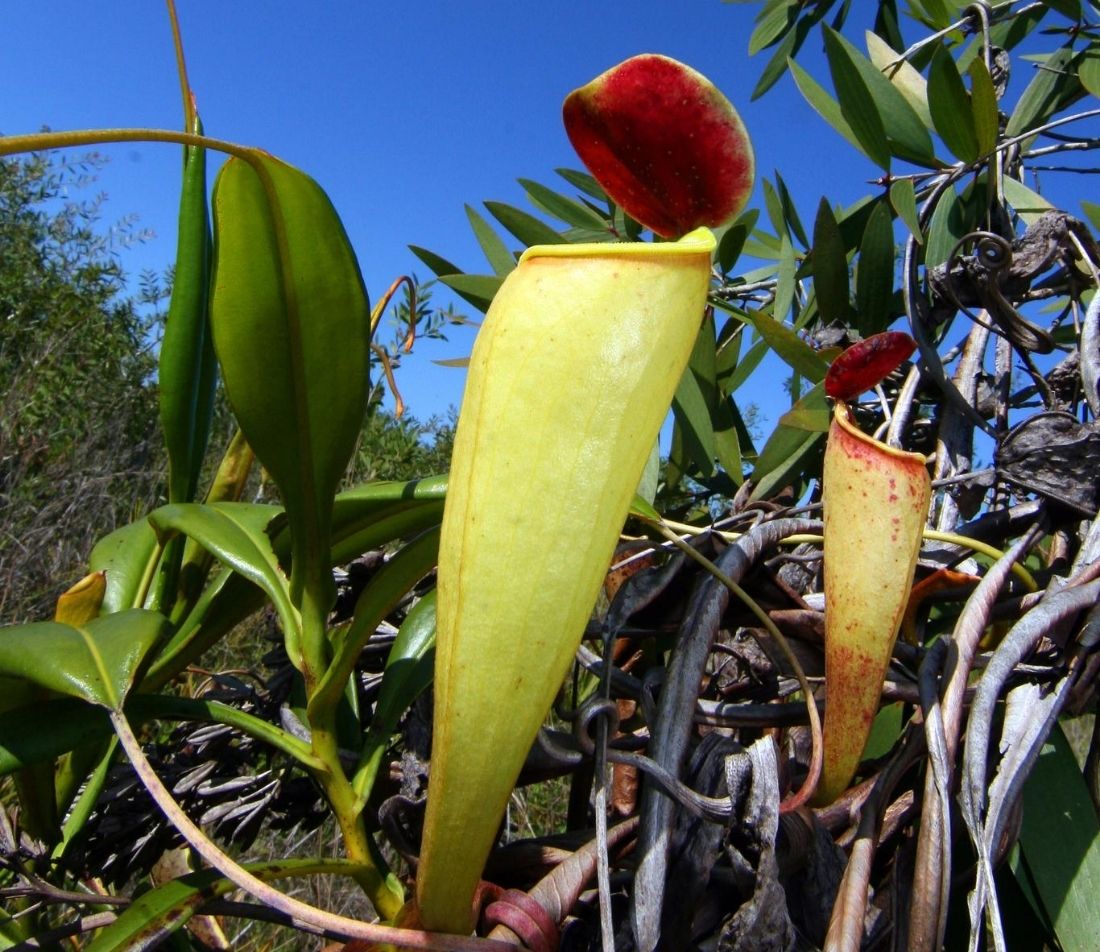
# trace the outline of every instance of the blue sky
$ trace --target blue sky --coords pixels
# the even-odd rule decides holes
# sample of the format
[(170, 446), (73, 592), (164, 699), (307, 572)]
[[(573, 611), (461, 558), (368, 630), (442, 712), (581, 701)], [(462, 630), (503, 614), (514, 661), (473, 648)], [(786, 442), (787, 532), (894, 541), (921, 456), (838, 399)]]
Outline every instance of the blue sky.
[[(192, 83), (208, 134), (263, 148), (306, 170), (329, 192), (354, 242), (372, 299), (410, 268), (430, 277), (406, 245), (422, 244), (472, 271), (486, 270), (462, 208), (490, 198), (525, 205), (517, 176), (556, 184), (555, 166), (580, 167), (560, 123), (561, 102), (568, 92), (629, 55), (652, 50), (682, 59), (709, 76), (740, 109), (756, 144), (761, 175), (783, 167), (799, 201), (812, 211), (833, 168), (849, 181), (861, 160), (811, 113), (789, 81), (755, 104), (747, 101), (764, 59), (748, 60), (746, 48), (757, 5), (724, 4), (716, 0), (601, 0), (592, 3), (416, 0), (397, 2), (286, 2), (282, 0), (177, 0)], [(7, 25), (0, 46), (0, 132), (7, 134), (53, 129), (129, 126), (181, 127), (181, 109), (167, 14), (156, 0), (113, 0), (108, 5), (68, 0), (4, 0)], [(135, 211), (157, 237), (122, 258), (129, 272), (166, 267), (173, 256), (179, 153), (171, 146), (130, 144), (101, 150), (112, 157), (98, 184), (109, 197), (108, 219)], [(468, 354), (471, 332), (454, 331), (449, 344), (423, 348), (403, 365), (401, 381), (413, 414), (427, 416), (461, 399), (462, 371), (437, 367), (429, 359)], [(862, 194), (857, 171), (850, 197)]]
[[(759, 5), (703, 0), (600, 0), (530, 4), (506, 0), (402, 0), (335, 0), (305, 4), (298, 0), (178, 0), (191, 80), (208, 134), (266, 149), (310, 173), (329, 192), (353, 240), (372, 299), (381, 294), (395, 276), (413, 270), (430, 277), (406, 245), (424, 245), (472, 271), (486, 270), (462, 207), (490, 198), (525, 205), (517, 176), (557, 184), (555, 166), (579, 167), (560, 122), (561, 101), (570, 90), (635, 52), (660, 52), (681, 59), (708, 75), (740, 110), (756, 146), (759, 177), (781, 170), (805, 219), (810, 219), (823, 192), (844, 203), (867, 193), (876, 170), (816, 117), (787, 77), (757, 103), (748, 100), (768, 53), (749, 59), (746, 46)], [(0, 133), (117, 126), (181, 127), (181, 107), (168, 21), (163, 4), (153, 1), (4, 0), (6, 27), (0, 42)], [(108, 197), (107, 219), (135, 212), (156, 237), (123, 255), (126, 270), (163, 269), (173, 258), (180, 153), (174, 146), (129, 144), (102, 149), (111, 159), (98, 184)], [(467, 355), (473, 333), (455, 330), (450, 343), (423, 348), (403, 365), (400, 381), (414, 415), (426, 417), (460, 401), (463, 371), (436, 367), (429, 359)], [(816, 34), (799, 59), (829, 86)], [(847, 31), (859, 45), (864, 22), (854, 13)]]

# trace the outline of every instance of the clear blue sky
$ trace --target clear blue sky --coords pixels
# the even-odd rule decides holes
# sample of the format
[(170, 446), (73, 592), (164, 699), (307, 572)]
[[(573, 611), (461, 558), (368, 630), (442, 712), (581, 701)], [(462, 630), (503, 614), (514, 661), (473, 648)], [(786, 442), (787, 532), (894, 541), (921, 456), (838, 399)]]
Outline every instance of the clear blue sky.
[[(708, 75), (739, 108), (755, 143), (760, 177), (780, 170), (809, 221), (823, 192), (844, 203), (865, 194), (877, 171), (812, 113), (788, 77), (755, 104), (748, 98), (769, 53), (748, 59), (747, 42), (760, 4), (729, 4), (714, 0), (609, 0), (527, 3), (510, 0), (334, 0), (312, 3), (284, 0), (178, 0), (191, 80), (208, 134), (266, 149), (312, 174), (330, 194), (353, 240), (372, 299), (381, 294), (395, 276), (410, 271), (430, 277), (406, 246), (422, 244), (472, 271), (487, 270), (467, 224), (463, 205), (494, 199), (525, 205), (517, 176), (556, 183), (555, 166), (580, 167), (560, 123), (563, 96), (617, 62), (638, 52), (660, 52), (683, 60)], [(166, 10), (157, 0), (4, 0), (5, 28), (0, 43), (0, 133), (120, 126), (181, 127), (181, 104)], [(127, 271), (162, 270), (173, 259), (180, 152), (170, 145), (127, 145), (102, 149), (112, 160), (100, 179), (109, 220), (134, 211), (157, 237), (122, 256)], [(462, 372), (431, 365), (429, 358), (464, 356), (469, 350), (472, 333), (458, 330), (449, 344), (424, 349), (403, 365), (401, 382), (413, 413), (423, 418), (460, 401)], [(829, 86), (816, 34), (799, 60)], [(859, 45), (864, 22), (855, 13), (847, 31)]]

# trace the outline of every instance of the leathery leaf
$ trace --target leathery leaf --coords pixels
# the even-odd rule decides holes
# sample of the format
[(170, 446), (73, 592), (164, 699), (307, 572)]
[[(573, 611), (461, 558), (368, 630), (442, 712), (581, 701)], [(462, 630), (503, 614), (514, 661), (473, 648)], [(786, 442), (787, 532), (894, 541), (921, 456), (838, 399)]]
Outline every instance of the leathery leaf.
[(293, 589), (298, 590), (305, 572), (314, 571), (326, 561), (333, 496), (358, 437), (368, 393), (369, 305), (358, 264), (340, 219), (324, 191), (304, 173), (272, 157), (258, 153), (248, 160), (230, 158), (218, 176), (213, 195), (215, 246), (211, 314), (214, 341), (228, 397), (249, 444), (280, 489), (294, 538)]

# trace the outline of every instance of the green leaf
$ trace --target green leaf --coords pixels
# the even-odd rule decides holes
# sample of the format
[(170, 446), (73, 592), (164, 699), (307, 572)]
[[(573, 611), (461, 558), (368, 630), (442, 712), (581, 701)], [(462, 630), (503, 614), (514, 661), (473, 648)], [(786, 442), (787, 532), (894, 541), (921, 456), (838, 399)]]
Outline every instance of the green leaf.
[(1050, 202), (1018, 180), (1006, 175), (1002, 178), (1002, 184), (1006, 201), (1028, 225), (1032, 224), (1045, 213), (1053, 208)]
[(928, 82), (928, 95), (930, 112), (937, 132), (949, 150), (963, 162), (973, 162), (980, 154), (977, 134), (970, 96), (966, 90), (953, 58), (941, 45), (936, 50), (931, 63)]
[[(99, 931), (94, 940), (86, 946), (86, 952), (129, 952), (140, 949), (150, 949), (161, 943), (179, 929), (210, 899), (229, 895), (239, 887), (214, 870), (205, 870), (173, 879), (138, 896), (113, 923)], [(361, 865), (338, 859), (286, 859), (262, 863), (245, 864), (245, 869), (265, 882), (282, 878), (321, 875), (355, 876), (366, 868)]]
[(295, 547), (292, 588), (320, 583), (329, 563), (328, 538), (332, 499), (359, 438), (369, 390), (370, 310), (356, 258), (336, 211), (321, 188), (304, 173), (264, 153), (246, 161), (232, 157), (221, 170), (214, 189), (215, 259), (211, 313), (214, 339), (228, 398), (248, 443), (279, 488), (292, 529)]
[(886, 329), (894, 316), (891, 305), (894, 287), (894, 247), (892, 219), (886, 203), (881, 201), (875, 205), (868, 219), (861, 242), (856, 277), (857, 327), (862, 335), (867, 336)]
[(145, 518), (117, 529), (100, 539), (93, 548), (89, 560), (89, 571), (106, 571), (107, 588), (101, 608), (102, 615), (142, 606), (138, 603), (155, 567), (158, 550), (156, 534)]
[(1020, 97), (1008, 121), (1004, 135), (1009, 138), (1022, 134), (1043, 124), (1080, 91), (1074, 72), (1069, 68), (1075, 55), (1070, 48), (1062, 48), (1053, 53), (1036, 71), (1034, 76)]
[(496, 274), (502, 277), (506, 275), (516, 267), (516, 258), (492, 228), (478, 213), (474, 208), (467, 204), (465, 208), (467, 216), (478, 242), (490, 265)]
[(995, 87), (984, 61), (981, 57), (976, 57), (967, 69), (971, 80), (971, 104), (978, 149), (980, 155), (988, 155), (996, 147), (1000, 124), (1000, 116)]
[(400, 628), (388, 655), (378, 698), (364, 743), (353, 785), (358, 798), (363, 801), (369, 798), (383, 756), (404, 713), (431, 682), (434, 674), (434, 655), (436, 628), (436, 591), (434, 587), (411, 608)]
[(800, 5), (796, 0), (769, 0), (757, 15), (755, 25), (748, 42), (748, 55), (752, 56), (776, 42), (794, 25)]
[(826, 44), (840, 47), (836, 55), (843, 53), (847, 60), (858, 72), (874, 103), (893, 154), (905, 160), (931, 167), (937, 166), (931, 138), (925, 123), (906, 97), (878, 68), (841, 34), (824, 27)]
[[(32, 704), (3, 711), (0, 715), (0, 775), (6, 775), (26, 767), (45, 762), (51, 762), (65, 753), (93, 741), (110, 735), (110, 722), (103, 709), (71, 696), (47, 700), (37, 700)], [(28, 730), (29, 723), (34, 724), (34, 730)]]
[(926, 267), (934, 267), (945, 262), (958, 241), (975, 227), (974, 215), (969, 203), (962, 200), (952, 186), (940, 197), (929, 222), (925, 259)]
[(793, 407), (782, 416), (779, 421), (780, 426), (816, 433), (828, 432), (831, 420), (831, 409), (824, 392), (824, 385), (819, 383), (803, 394)]
[(843, 115), (840, 106), (816, 80), (793, 60), (789, 64), (796, 86), (810, 105), (827, 123), (857, 149), (862, 149), (859, 140)]
[(1095, 45), (1081, 54), (1078, 69), (1078, 78), (1083, 87), (1094, 97), (1100, 97), (1100, 45)]
[(60, 694), (81, 699), (106, 708), (119, 709), (150, 649), (169, 632), (168, 622), (161, 614), (140, 609), (131, 609), (95, 619), (86, 626), (78, 627), (52, 622), (35, 623), (0, 629), (0, 674), (23, 679)]
[(597, 201), (605, 203), (609, 201), (607, 194), (594, 177), (587, 173), (577, 170), (565, 168), (558, 168), (554, 171), (575, 188)]
[(543, 211), (577, 228), (588, 229), (606, 234), (609, 229), (609, 222), (585, 205), (568, 198), (537, 182), (521, 177), (518, 182), (523, 187), (533, 204)]
[(876, 33), (869, 30), (865, 32), (865, 41), (869, 57), (872, 63), (905, 98), (926, 128), (932, 128), (932, 119), (928, 108), (926, 79), (888, 43)]
[(223, 502), (212, 504), (174, 504), (158, 508), (148, 518), (162, 541), (179, 532), (191, 538), (228, 567), (263, 590), (271, 600), (282, 622), (287, 643), (287, 650), (296, 666), (301, 663), (298, 614), (291, 599), (289, 586), (266, 530), (273, 519), (280, 511), (277, 507), (240, 503)]
[(440, 282), (451, 288), (464, 299), (483, 313), (487, 311), (496, 293), (504, 279), (497, 275), (482, 275), (453, 274), (440, 277)]
[(812, 456), (823, 448), (826, 434), (778, 424), (759, 454), (752, 476), (753, 488), (752, 499), (766, 498), (788, 485), (793, 485), (799, 481), (803, 472), (809, 468)]
[(826, 53), (841, 112), (865, 155), (887, 172), (890, 170), (891, 152), (882, 116), (867, 84), (849, 52), (849, 46), (840, 42), (839, 35), (825, 28), (824, 33)]
[(553, 244), (566, 243), (565, 238), (543, 221), (519, 209), (501, 202), (487, 201), (484, 204), (489, 211), (507, 230), (528, 247), (541, 244)]
[(782, 212), (783, 220), (785, 221), (791, 235), (801, 243), (804, 248), (809, 246), (809, 242), (796, 208), (786, 184), (777, 171), (775, 177), (775, 187)]
[(912, 180), (907, 178), (897, 180), (892, 183), (889, 190), (889, 197), (891, 205), (896, 213), (919, 243), (923, 243), (924, 238), (920, 225), (915, 196), (915, 188)]
[(410, 245), (409, 249), (439, 277), (464, 273), (461, 269), (445, 258), (419, 246)]
[(797, 50), (800, 40), (797, 26), (785, 34), (763, 70), (749, 98), (753, 101), (759, 98), (770, 89), (793, 63), (793, 57)]
[(744, 212), (729, 226), (724, 230), (719, 240), (716, 257), (720, 268), (723, 274), (727, 274), (733, 267), (740, 255), (747, 239), (755, 226), (759, 216), (759, 209), (749, 209)]
[(1056, 725), (1041, 753), (1023, 790), (1024, 813), (1020, 836), (1020, 844), (1036, 889), (1052, 923), (1062, 949), (1084, 951), (1096, 947), (1096, 897), (1100, 892), (1100, 823), (1086, 784), (1060, 725)]
[(1095, 230), (1100, 231), (1100, 204), (1081, 198), (1080, 203), (1083, 212)]
[(777, 353), (794, 371), (816, 383), (823, 380), (827, 366), (825, 360), (790, 327), (775, 320), (761, 310), (743, 314), (744, 319), (754, 327), (769, 347)]
[(350, 625), (345, 628), (334, 644), (334, 657), (309, 702), (308, 712), (312, 718), (314, 711), (334, 703), (343, 691), (366, 642), (372, 637), (383, 620), (392, 612), (418, 581), (431, 571), (438, 560), (439, 527), (435, 526), (402, 546), (371, 579), (358, 598)]
[[(187, 146), (184, 150), (183, 177), (178, 224), (177, 252), (172, 280), (172, 293), (159, 357), (158, 384), (160, 415), (169, 460), (168, 475), (169, 502), (186, 502), (195, 497), (211, 424), (216, 380), (216, 364), (208, 319), (208, 294), (211, 251), (210, 227), (207, 207), (205, 149)], [(194, 131), (201, 134), (202, 130), (199, 123)]]
[(813, 285), (822, 319), (826, 322), (850, 323), (853, 315), (850, 303), (847, 252), (834, 214), (827, 198), (823, 197), (820, 202), (814, 224), (812, 253), (810, 259), (813, 269)]

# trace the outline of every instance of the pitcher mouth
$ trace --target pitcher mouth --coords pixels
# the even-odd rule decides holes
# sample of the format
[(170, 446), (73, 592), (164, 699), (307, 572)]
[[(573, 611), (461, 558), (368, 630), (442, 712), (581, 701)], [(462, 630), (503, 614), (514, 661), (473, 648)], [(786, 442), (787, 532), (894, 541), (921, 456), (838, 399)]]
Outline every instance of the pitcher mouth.
[(675, 241), (659, 242), (595, 242), (576, 244), (567, 243), (531, 246), (524, 251), (519, 259), (520, 263), (537, 257), (556, 257), (629, 256), (641, 254), (650, 257), (679, 256), (702, 253), (713, 254), (717, 244), (713, 232), (707, 227), (702, 225)]

